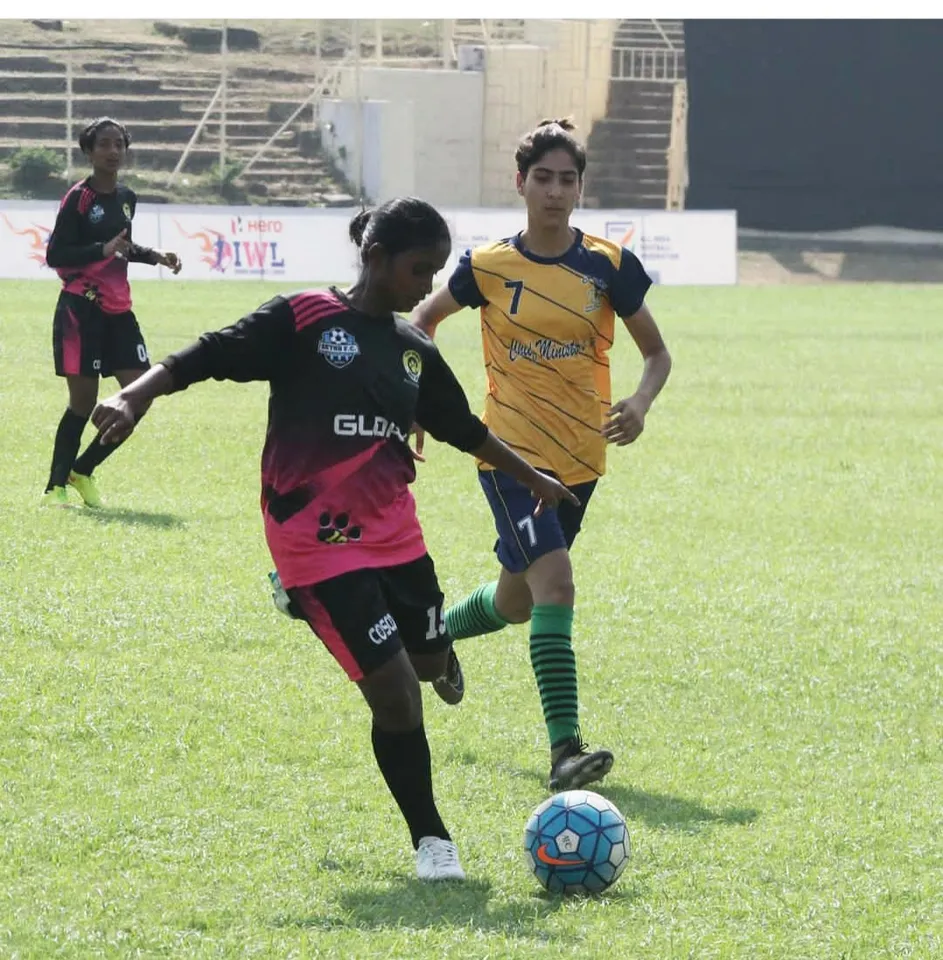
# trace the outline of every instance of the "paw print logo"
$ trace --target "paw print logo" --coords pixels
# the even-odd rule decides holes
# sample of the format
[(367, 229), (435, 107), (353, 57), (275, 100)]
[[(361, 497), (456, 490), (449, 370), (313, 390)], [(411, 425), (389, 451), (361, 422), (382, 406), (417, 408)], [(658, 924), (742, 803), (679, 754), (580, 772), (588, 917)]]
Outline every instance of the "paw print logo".
[(320, 514), (319, 521), (319, 529), (317, 537), (320, 542), (336, 544), (360, 541), (362, 532), (360, 526), (349, 526), (350, 520), (348, 513), (340, 513), (332, 518), (330, 513), (325, 511)]

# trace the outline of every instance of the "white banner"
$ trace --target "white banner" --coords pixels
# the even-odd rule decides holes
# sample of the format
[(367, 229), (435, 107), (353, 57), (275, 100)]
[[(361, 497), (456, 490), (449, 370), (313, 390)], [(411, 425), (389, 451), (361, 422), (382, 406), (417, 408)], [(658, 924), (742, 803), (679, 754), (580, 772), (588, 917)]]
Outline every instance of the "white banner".
[(357, 277), (358, 254), (348, 237), (348, 227), (352, 212), (347, 210), (298, 210), (291, 208), (263, 208), (185, 207), (158, 207), (161, 233), (160, 246), (179, 253), (184, 265), (179, 277), (187, 279), (220, 280), (262, 279), (301, 284), (323, 282), (348, 283)]
[[(183, 262), (182, 280), (274, 280), (293, 285), (352, 282), (357, 276), (358, 256), (347, 235), (352, 210), (167, 205), (139, 204), (134, 221), (134, 239), (141, 244), (177, 251)], [(655, 283), (667, 285), (729, 285), (737, 283), (737, 223), (735, 211), (682, 211), (577, 210), (571, 222), (585, 232), (624, 245), (638, 256)], [(55, 278), (55, 273), (45, 266), (45, 247), (55, 219), (58, 204), (35, 201), (0, 201), (0, 278)], [(453, 254), (439, 279), (444, 279), (467, 248), (511, 236), (524, 227), (523, 209), (479, 209), (443, 211), (453, 235)], [(171, 276), (167, 271), (132, 264), (133, 277)]]

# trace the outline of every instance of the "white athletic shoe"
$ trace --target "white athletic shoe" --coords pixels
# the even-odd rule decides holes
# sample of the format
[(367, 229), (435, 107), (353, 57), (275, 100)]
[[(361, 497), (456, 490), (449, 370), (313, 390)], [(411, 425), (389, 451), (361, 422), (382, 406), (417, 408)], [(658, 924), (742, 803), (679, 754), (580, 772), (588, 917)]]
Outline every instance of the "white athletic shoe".
[(440, 838), (427, 836), (420, 839), (416, 855), (416, 868), (419, 879), (432, 881), (445, 880), (466, 880), (465, 873), (459, 862), (457, 848), (454, 842)]

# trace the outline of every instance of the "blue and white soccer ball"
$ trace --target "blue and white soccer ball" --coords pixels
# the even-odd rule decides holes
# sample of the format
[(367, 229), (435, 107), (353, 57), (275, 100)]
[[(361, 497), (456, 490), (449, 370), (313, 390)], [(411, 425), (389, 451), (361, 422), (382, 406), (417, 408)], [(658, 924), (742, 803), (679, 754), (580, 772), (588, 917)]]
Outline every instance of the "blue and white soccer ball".
[(528, 820), (524, 833), (525, 856), (532, 871), (543, 886), (552, 893), (574, 894), (599, 893), (611, 886), (623, 872), (630, 854), (630, 842), (624, 818), (617, 808), (605, 798), (591, 791), (571, 790), (554, 795), (539, 805)]

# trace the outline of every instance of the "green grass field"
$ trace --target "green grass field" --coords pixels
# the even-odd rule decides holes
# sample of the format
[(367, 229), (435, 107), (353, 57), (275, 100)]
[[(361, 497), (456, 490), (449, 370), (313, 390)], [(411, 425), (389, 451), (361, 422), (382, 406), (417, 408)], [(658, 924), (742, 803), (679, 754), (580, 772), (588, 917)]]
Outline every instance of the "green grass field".
[[(943, 288), (877, 286), (656, 290), (649, 299), (675, 358), (674, 372), (637, 445), (614, 453), (574, 552), (578, 589), (576, 635), (584, 734), (618, 756), (602, 792), (625, 812), (634, 848), (630, 866), (607, 896), (571, 902), (542, 894), (522, 863), (524, 820), (546, 794), (546, 742), (523, 628), (461, 643), (469, 694), (457, 709), (425, 698), (440, 802), (471, 878), (463, 887), (425, 887), (414, 880), (409, 838), (373, 764), (365, 705), (315, 637), (273, 610), (264, 576), (270, 568), (258, 507), (258, 461), (265, 421), (266, 386), (207, 383), (156, 404), (140, 432), (99, 471), (107, 511), (37, 509), (66, 388), (51, 374), (52, 283), (0, 283), (2, 481), (0, 492), (0, 957), (168, 957), (651, 958), (818, 960), (943, 957), (943, 485)], [(432, 441), (415, 490), (428, 541), (450, 601), (496, 573), (491, 523), (469, 459)], [(138, 283), (135, 306), (156, 359), (249, 310), (277, 289), (269, 284)], [(476, 318), (466, 313), (443, 326), (439, 342), (479, 409), (483, 386)], [(613, 351), (615, 394), (632, 392), (640, 364), (624, 330)]]

